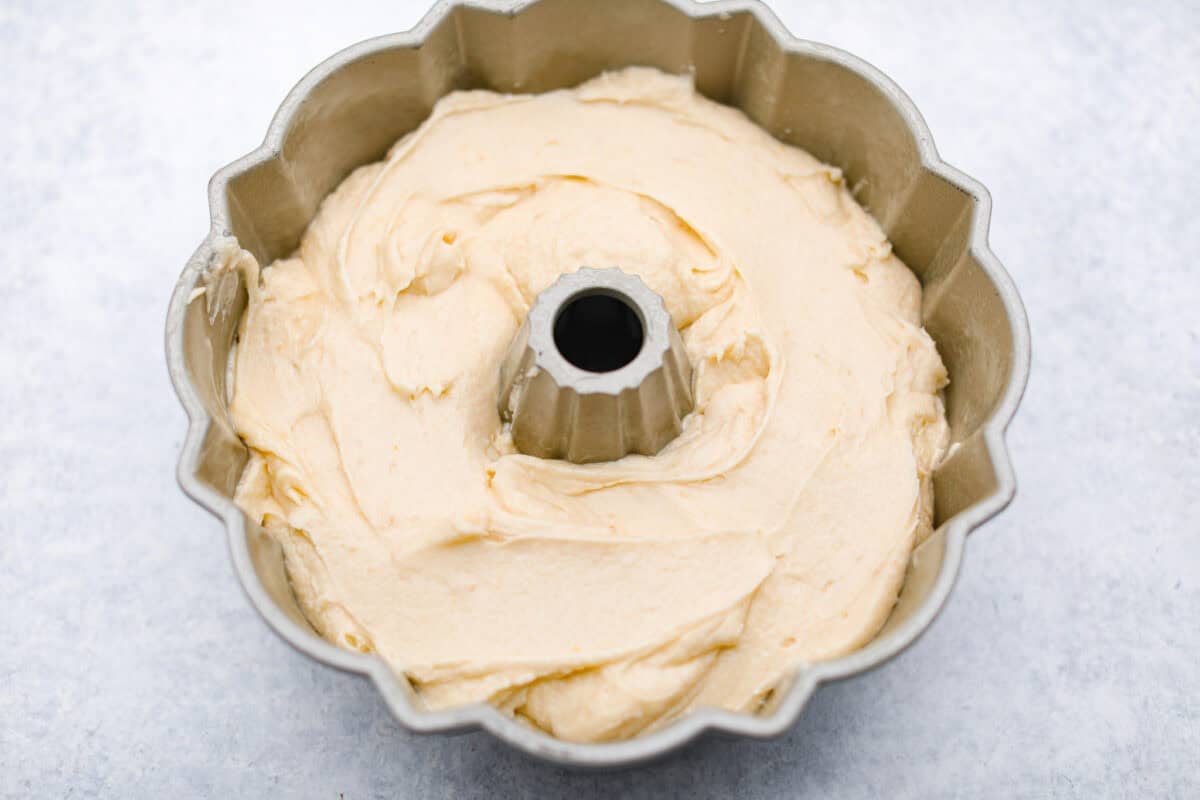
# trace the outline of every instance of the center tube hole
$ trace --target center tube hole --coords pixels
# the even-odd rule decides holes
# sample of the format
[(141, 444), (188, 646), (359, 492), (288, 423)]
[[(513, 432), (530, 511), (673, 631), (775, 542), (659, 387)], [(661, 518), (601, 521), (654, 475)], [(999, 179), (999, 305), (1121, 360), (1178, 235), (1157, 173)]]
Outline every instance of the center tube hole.
[(564, 358), (573, 365), (585, 371), (600, 373), (615, 371), (632, 362), (641, 351), (645, 335), (641, 317), (628, 301), (619, 296), (599, 292), (575, 296), (563, 306), (555, 319), (553, 332), (555, 345)]

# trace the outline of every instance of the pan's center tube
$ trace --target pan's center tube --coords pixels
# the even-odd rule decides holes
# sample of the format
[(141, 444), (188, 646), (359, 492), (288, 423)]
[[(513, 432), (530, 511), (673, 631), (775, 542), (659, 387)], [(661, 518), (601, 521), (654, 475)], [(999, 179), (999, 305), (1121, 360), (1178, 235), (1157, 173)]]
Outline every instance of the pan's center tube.
[(565, 275), (539, 294), (501, 364), (497, 404), (501, 419), (510, 422), (515, 448), (528, 455), (584, 463), (616, 460), (630, 453), (653, 455), (681, 432), (683, 420), (693, 407), (691, 369), (683, 342), (662, 300), (639, 277), (616, 268), (596, 269), (586, 267)]
[(560, 310), (554, 324), (553, 335), (555, 345), (564, 358), (573, 365), (586, 371), (598, 373), (610, 372), (624, 367), (635, 359), (642, 349), (645, 337), (644, 323), (630, 300), (619, 293), (597, 292), (584, 292), (570, 299)]

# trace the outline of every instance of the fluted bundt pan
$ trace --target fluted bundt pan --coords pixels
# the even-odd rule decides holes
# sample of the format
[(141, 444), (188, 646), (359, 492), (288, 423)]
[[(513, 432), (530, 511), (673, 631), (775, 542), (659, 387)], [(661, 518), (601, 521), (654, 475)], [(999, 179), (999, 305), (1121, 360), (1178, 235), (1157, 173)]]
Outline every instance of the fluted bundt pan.
[[(709, 729), (757, 737), (779, 734), (794, 722), (817, 685), (876, 667), (913, 642), (941, 609), (959, 569), (967, 534), (1010, 503), (1016, 485), (1002, 436), (1026, 384), (1030, 357), (1026, 317), (1013, 284), (987, 246), (990, 201), (982, 185), (941, 162), (918, 110), (892, 82), (867, 63), (833, 48), (792, 38), (764, 6), (744, 0), (700, 4), (681, 0), (540, 0), (536, 2), (440, 3), (410, 32), (372, 39), (338, 53), (305, 76), (280, 107), (260, 148), (216, 173), (209, 187), (212, 230), (188, 263), (171, 298), (166, 327), (167, 366), (190, 421), (177, 472), (184, 491), (225, 523), (235, 568), (250, 599), (274, 630), (297, 649), (332, 666), (370, 676), (400, 723), (417, 731), (452, 731), (481, 726), (526, 753), (572, 766), (621, 767), (660, 756)], [(885, 627), (870, 644), (849, 656), (801, 668), (757, 715), (700, 709), (653, 733), (617, 743), (583, 744), (557, 740), (483, 705), (434, 712), (424, 709), (406, 680), (375, 657), (336, 648), (308, 626), (289, 588), (279, 549), (231, 500), (248, 453), (228, 421), (226, 368), (246, 296), (235, 271), (212, 276), (232, 237), (264, 264), (291, 253), (320, 202), (353, 168), (382, 158), (390, 144), (419, 125), (439, 97), (455, 89), (488, 88), (508, 92), (537, 92), (573, 86), (603, 71), (634, 64), (693, 74), (700, 93), (739, 108), (774, 135), (840, 168), (924, 286), (924, 318), (951, 376), (945, 403), (953, 441), (952, 453), (935, 475), (936, 532), (914, 552), (900, 598)]]

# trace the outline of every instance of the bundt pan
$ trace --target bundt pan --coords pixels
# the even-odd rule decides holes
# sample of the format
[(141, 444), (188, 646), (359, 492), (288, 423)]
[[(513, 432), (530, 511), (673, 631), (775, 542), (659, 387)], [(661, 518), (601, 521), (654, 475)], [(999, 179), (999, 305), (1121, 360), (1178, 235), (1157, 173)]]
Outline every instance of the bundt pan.
[[(700, 4), (682, 0), (539, 0), (488, 4), (441, 2), (409, 32), (367, 40), (340, 52), (307, 74), (282, 103), (260, 148), (217, 172), (210, 184), (211, 231), (185, 267), (170, 303), (165, 334), (169, 372), (190, 420), (177, 474), (184, 491), (225, 523), (235, 569), (250, 599), (272, 628), (298, 650), (325, 664), (371, 677), (398, 721), (416, 732), (450, 732), (482, 727), (525, 753), (572, 767), (619, 767), (662, 756), (707, 730), (765, 738), (788, 730), (818, 685), (875, 668), (912, 643), (941, 609), (959, 570), (967, 534), (1009, 504), (1016, 486), (1003, 436), (1026, 384), (1030, 359), (1027, 320), (1014, 285), (987, 245), (990, 199), (984, 187), (941, 161), (919, 112), (895, 84), (869, 64), (834, 48), (793, 38), (765, 6), (744, 0)], [(290, 591), (280, 550), (231, 500), (248, 453), (228, 421), (227, 362), (247, 296), (234, 271), (212, 284), (209, 273), (231, 237), (264, 265), (293, 251), (319, 203), (354, 167), (382, 158), (390, 144), (419, 125), (438, 98), (456, 89), (488, 88), (506, 92), (539, 92), (573, 86), (604, 71), (635, 64), (694, 75), (699, 92), (740, 109), (775, 136), (839, 167), (924, 286), (924, 325), (935, 340), (951, 377), (945, 401), (954, 447), (935, 477), (936, 532), (914, 552), (900, 597), (886, 625), (871, 643), (849, 656), (801, 668), (756, 715), (709, 709), (696, 711), (655, 732), (617, 743), (583, 744), (557, 740), (483, 704), (435, 712), (425, 710), (409, 684), (373, 656), (342, 650), (319, 637), (308, 625)]]

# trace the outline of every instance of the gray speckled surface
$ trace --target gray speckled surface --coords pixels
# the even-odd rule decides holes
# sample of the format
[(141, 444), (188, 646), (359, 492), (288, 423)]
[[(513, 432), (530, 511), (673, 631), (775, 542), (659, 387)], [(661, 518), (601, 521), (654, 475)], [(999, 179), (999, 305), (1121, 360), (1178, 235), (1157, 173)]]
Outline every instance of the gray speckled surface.
[(413, 24), (426, 4), (343, 1), (291, 13), (287, 3), (4, 3), (0, 8), (0, 231), (0, 321), (0, 796), (295, 796), (303, 797), (641, 795), (741, 796), (1200, 796), (1200, 227), (1195, 193), (1200, 171), (1200, 7), (1193, 2), (1089, 3), (777, 2), (777, 10), (794, 32), (855, 51), (891, 74), (921, 107), (946, 159), (982, 180), (995, 196), (992, 243), (1024, 294), (1033, 327), (1035, 373), (1010, 437), (1021, 488), (1013, 508), (972, 536), (962, 578), (942, 617), (914, 648), (874, 674), (820, 690), (793, 733), (768, 744), (705, 739), (667, 762), (623, 774), (573, 775), (524, 760), (482, 734), (426, 739), (398, 730), (365, 681), (320, 667), (291, 651), (261, 623), (236, 586), (217, 522), (181, 495), (171, 474), (185, 421), (166, 379), (161, 328), (171, 285), (208, 224), (204, 185), (211, 171), (257, 144), (277, 103), (304, 70), (346, 43)]

